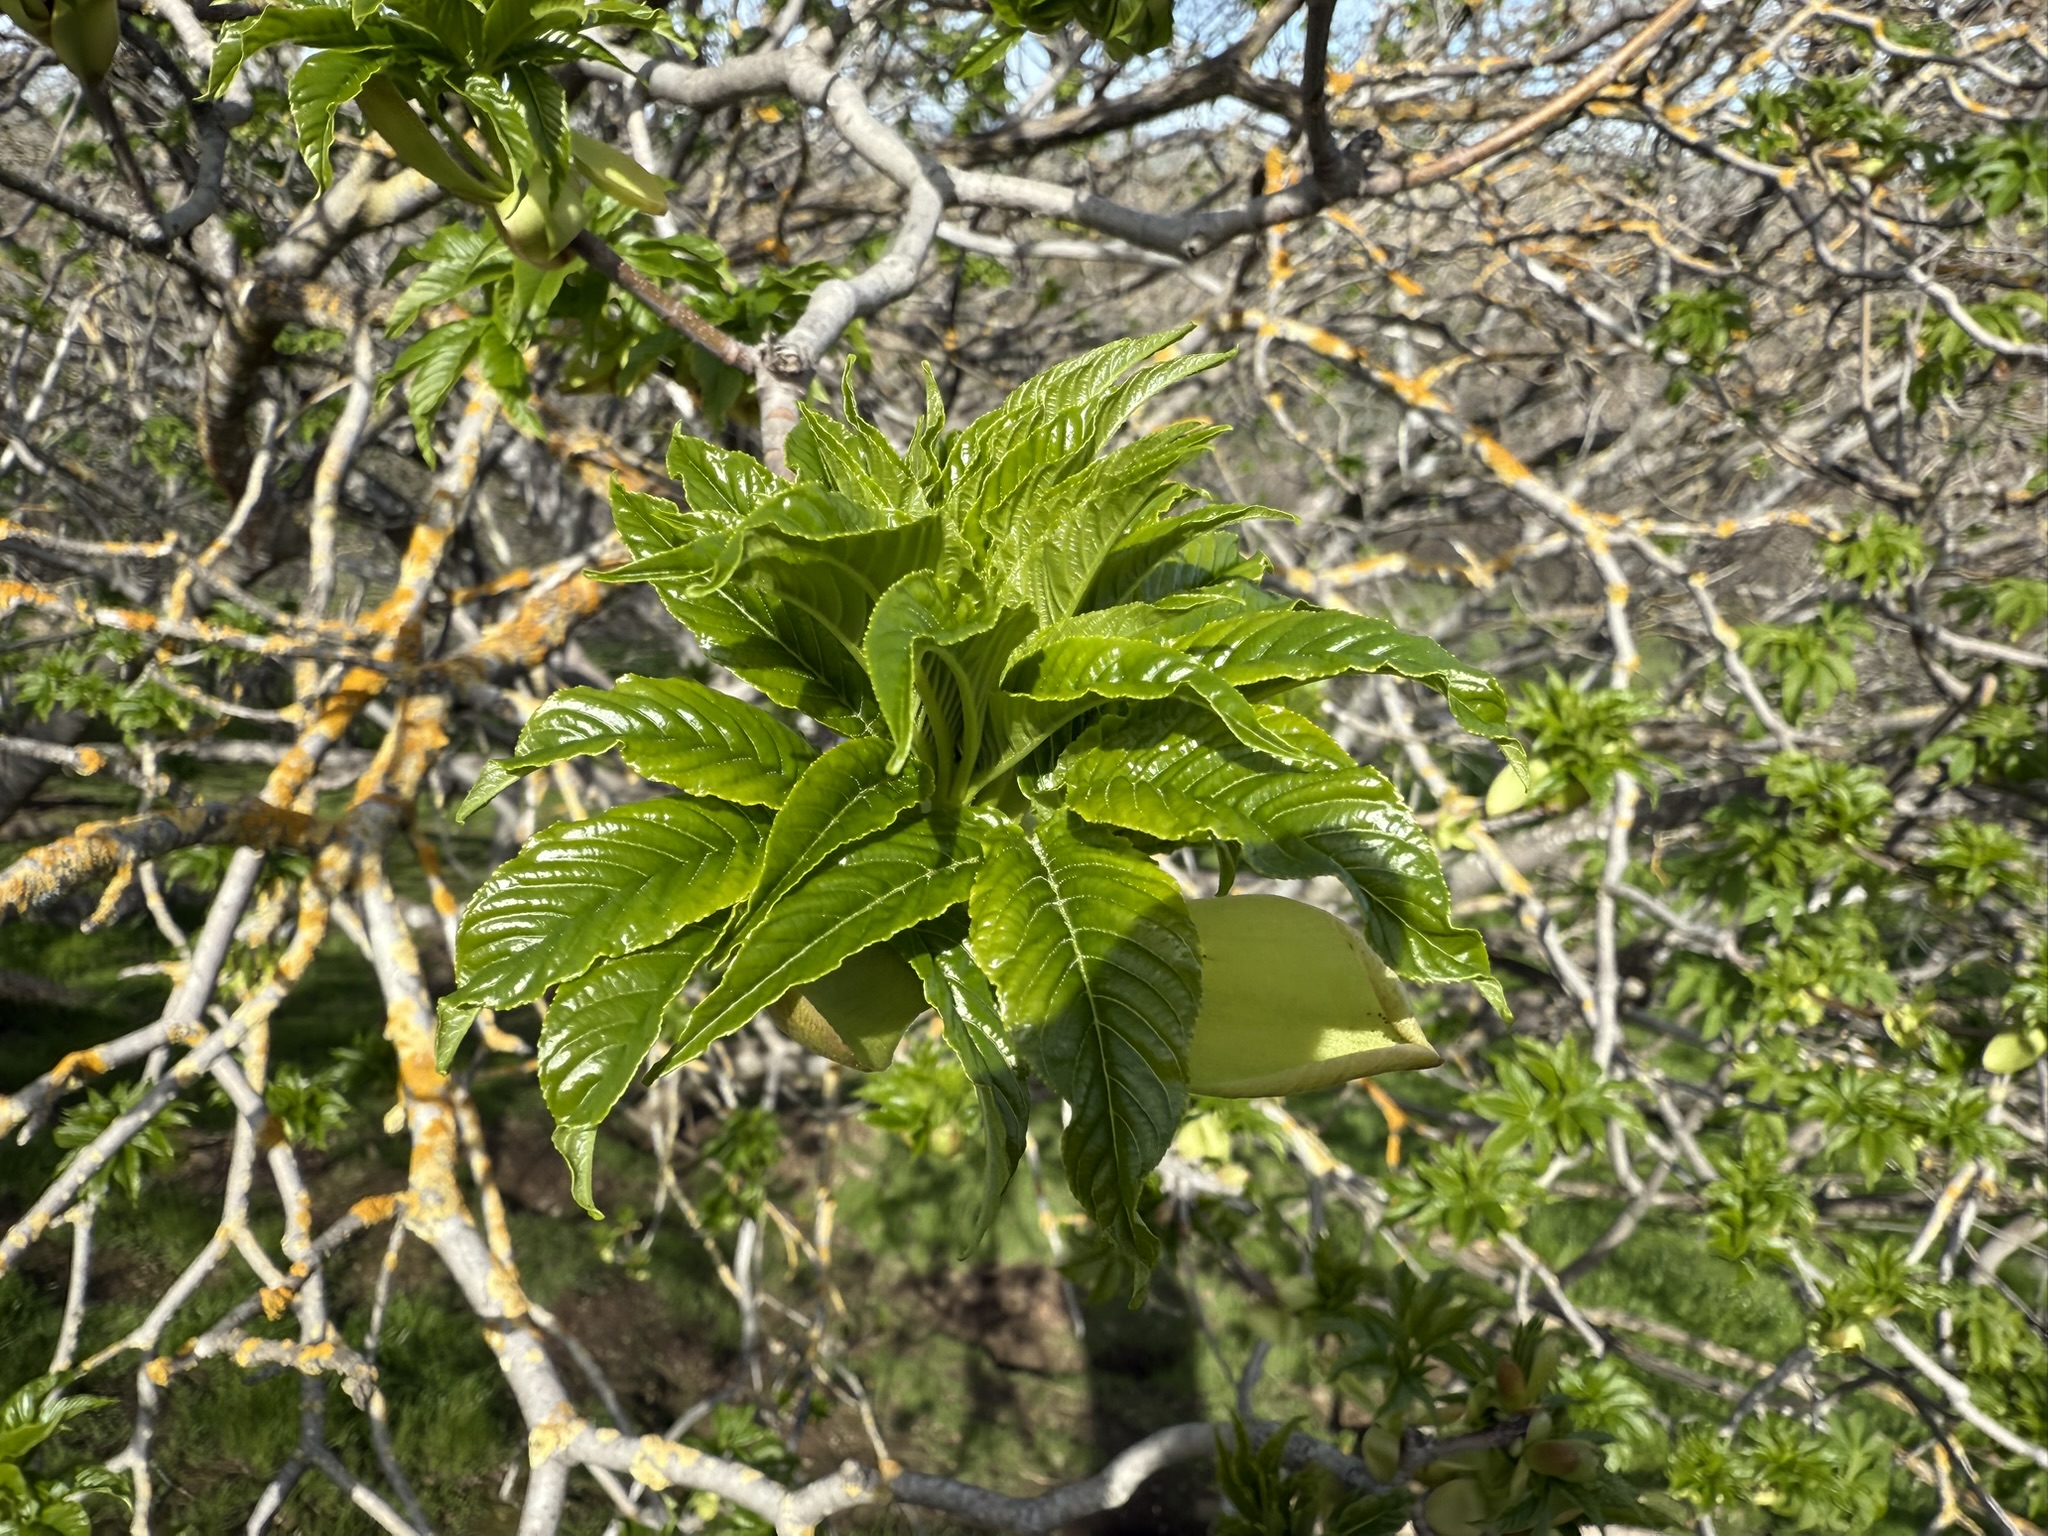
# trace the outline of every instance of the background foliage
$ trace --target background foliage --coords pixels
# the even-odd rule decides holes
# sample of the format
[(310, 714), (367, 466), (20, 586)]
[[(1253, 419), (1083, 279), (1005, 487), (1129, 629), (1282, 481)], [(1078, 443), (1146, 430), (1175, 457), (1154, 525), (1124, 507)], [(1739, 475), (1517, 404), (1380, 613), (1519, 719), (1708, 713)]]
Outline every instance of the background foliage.
[[(105, 79), (82, 86), (27, 20), (0, 35), (0, 815), (0, 1131), (0, 1529), (570, 1529), (975, 1523), (1276, 1532), (1627, 1527), (1739, 1532), (2038, 1528), (2048, 1521), (2048, 917), (2044, 539), (2048, 41), (2028, 7), (1228, 5), (1087, 6), (789, 5), (549, 12), (579, 44), (515, 59), (532, 89), (493, 132), (576, 130), (676, 182), (653, 214), (592, 180), (568, 266), (516, 261), (486, 211), (404, 168), (337, 97), (325, 190), (300, 150), (312, 100), (298, 43), (215, 70), (247, 7), (155, 0), (128, 12)], [(533, 1080), (537, 1015), (508, 1007), (453, 1080), (432, 1070), (431, 1008), (453, 985), (453, 908), (535, 829), (649, 795), (629, 758), (545, 764), (464, 825), (453, 808), (549, 691), (652, 672), (742, 689), (637, 590), (580, 575), (616, 563), (608, 487), (666, 497), (669, 431), (775, 457), (803, 399), (836, 417), (842, 374), (900, 448), (934, 385), (957, 423), (1051, 362), (1186, 319), (1237, 359), (1148, 401), (1123, 443), (1196, 419), (1235, 428), (1182, 473), (1220, 500), (1294, 512), (1244, 529), (1268, 592), (1396, 620), (1504, 680), (1536, 772), (1525, 787), (1426, 693), (1375, 678), (1314, 683), (1286, 700), (1392, 779), (1444, 859), (1455, 916), (1480, 929), (1515, 1022), (1464, 983), (1417, 993), (1445, 1066), (1279, 1103), (1194, 1100), (1140, 1207), (1163, 1249), (1141, 1311), (1099, 1297), (1121, 1268), (1061, 1187), (1059, 1105), (1030, 1103), (1023, 1166), (978, 1248), (959, 1256), (982, 1189), (973, 1086), (937, 1038), (916, 1030), (889, 1072), (856, 1078), (751, 1027), (631, 1097), (590, 1150), (601, 1223), (575, 1211)], [(444, 147), (512, 88), (481, 56), (434, 55)], [(1237, 879), (1343, 909), (1334, 880)], [(1161, 1469), (1117, 1512), (1094, 1471)], [(356, 6), (325, 23), (403, 29), (408, 12)], [(1221, 871), (1180, 857), (1158, 867), (1203, 896)]]

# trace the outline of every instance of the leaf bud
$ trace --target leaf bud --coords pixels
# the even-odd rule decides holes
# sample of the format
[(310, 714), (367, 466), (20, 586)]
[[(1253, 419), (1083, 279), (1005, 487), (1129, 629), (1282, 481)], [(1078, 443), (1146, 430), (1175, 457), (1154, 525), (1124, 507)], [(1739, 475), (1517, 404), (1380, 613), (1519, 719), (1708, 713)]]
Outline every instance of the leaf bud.
[(1495, 1383), (1501, 1405), (1511, 1411), (1518, 1411), (1528, 1403), (1528, 1381), (1522, 1370), (1511, 1357), (1503, 1356), (1497, 1361), (1494, 1372)]
[(1400, 1458), (1400, 1429), (1383, 1419), (1374, 1423), (1363, 1436), (1361, 1447), (1363, 1458), (1372, 1474), (1382, 1482), (1391, 1482), (1398, 1473)]
[(1596, 1449), (1587, 1442), (1567, 1439), (1547, 1441), (1529, 1447), (1524, 1458), (1527, 1465), (1535, 1472), (1545, 1476), (1582, 1484), (1593, 1481), (1600, 1471), (1601, 1459)]
[(1564, 1353), (1564, 1337), (1560, 1334), (1550, 1334), (1538, 1342), (1528, 1374), (1528, 1401), (1539, 1400), (1548, 1392)]
[(1430, 1530), (1438, 1536), (1481, 1536), (1486, 1515), (1485, 1502), (1478, 1484), (1468, 1478), (1444, 1483), (1429, 1495), (1424, 1504), (1423, 1513)]

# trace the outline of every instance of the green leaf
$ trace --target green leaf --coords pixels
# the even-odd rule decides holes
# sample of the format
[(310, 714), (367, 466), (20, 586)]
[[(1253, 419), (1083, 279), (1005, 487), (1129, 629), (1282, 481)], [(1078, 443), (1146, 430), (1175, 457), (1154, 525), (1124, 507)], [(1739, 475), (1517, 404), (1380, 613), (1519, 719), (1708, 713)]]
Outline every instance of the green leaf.
[(983, 1189), (972, 1233), (957, 1248), (963, 1257), (987, 1235), (1025, 1147), (1030, 1109), (1029, 1090), (1012, 1049), (992, 985), (972, 957), (967, 944), (967, 923), (956, 913), (902, 935), (893, 941), (918, 973), (926, 997), (939, 1016), (947, 1042), (964, 1067), (980, 1105), (983, 1133)]
[[(522, 176), (531, 186), (536, 167), (543, 161), (533, 127), (525, 111), (495, 76), (479, 73), (451, 84), (455, 94), (470, 107), (479, 130), (492, 145), (499, 165)], [(474, 11), (467, 4), (453, 4), (450, 9), (463, 16), (463, 26), (468, 30)]]
[(928, 503), (936, 501), (941, 493), (949, 435), (946, 425), (946, 407), (931, 364), (928, 360), (920, 363), (926, 406), (913, 430), (906, 458), (906, 467), (923, 490)]
[(1024, 35), (1023, 30), (999, 26), (978, 37), (965, 52), (954, 72), (955, 79), (963, 81), (975, 78), (1001, 65), (1011, 50)]
[(882, 595), (869, 618), (863, 649), (879, 709), (896, 747), (890, 767), (899, 769), (914, 748), (918, 700), (916, 680), (924, 656), (932, 650), (954, 644), (991, 629), (999, 617), (994, 610), (983, 608), (966, 595), (949, 595), (931, 570), (911, 571)]
[(737, 583), (699, 599), (683, 599), (658, 584), (656, 589), (671, 612), (692, 631), (708, 658), (753, 684), (775, 703), (808, 715), (844, 735), (862, 735), (879, 725), (879, 714), (857, 645), (850, 646), (838, 633), (802, 607), (763, 587)]
[(983, 820), (935, 813), (917, 816), (851, 848), (792, 887), (747, 922), (724, 976), (697, 1008), (664, 1072), (695, 1057), (712, 1041), (743, 1027), (755, 1014), (794, 987), (828, 974), (853, 954), (937, 916), (966, 899), (979, 866)]
[[(709, 658), (751, 683), (779, 705), (802, 712), (844, 735), (863, 735), (880, 723), (868, 678), (858, 650), (810, 614), (768, 588), (748, 582), (736, 583), (697, 599), (682, 596), (682, 583), (658, 579), (651, 583), (669, 611), (693, 633)], [(676, 551), (700, 536), (688, 517), (667, 500), (612, 486), (613, 515), (622, 539), (641, 561)], [(747, 478), (739, 462), (745, 456), (724, 454), (697, 439), (672, 440), (670, 468), (687, 482), (696, 474), (701, 482), (691, 494), (707, 505), (735, 505), (747, 492)]]
[(505, 337), (494, 324), (479, 336), (477, 361), (479, 372), (494, 394), (507, 419), (519, 430), (536, 439), (545, 439), (546, 428), (531, 402), (531, 383), (523, 352)]
[(753, 886), (767, 830), (763, 814), (714, 802), (667, 798), (615, 807), (581, 822), (559, 823), (542, 830), (483, 885), (465, 906), (457, 938), (457, 990), (441, 1000), (438, 1052), (444, 1066), (479, 1006), (508, 1007), (531, 1001), (549, 985), (578, 976), (601, 956), (626, 953), (656, 944), (743, 898)]
[(408, 247), (386, 272), (387, 280), (406, 267), (417, 267), (392, 309), (386, 334), (393, 337), (403, 334), (426, 309), (453, 299), (471, 289), (494, 282), (514, 270), (514, 260), (499, 241), (484, 232), (459, 223), (442, 226), (420, 247)]
[(601, 1218), (602, 1212), (595, 1206), (592, 1185), (592, 1166), (598, 1131), (596, 1126), (557, 1124), (551, 1134), (551, 1142), (570, 1171), (572, 1199), (593, 1218)]
[(759, 503), (742, 520), (666, 551), (600, 572), (600, 579), (617, 582), (647, 581), (665, 583), (686, 599), (720, 591), (746, 562), (751, 577), (770, 577), (784, 596), (801, 601), (856, 649), (875, 601), (890, 584), (935, 558), (943, 531), (935, 518), (896, 518), (814, 484), (786, 486)]
[(1104, 558), (1079, 609), (1086, 612), (1134, 602), (1150, 603), (1175, 593), (1194, 591), (1233, 579), (1256, 580), (1266, 569), (1263, 557), (1246, 555), (1230, 525), (1252, 519), (1295, 522), (1293, 515), (1265, 507), (1221, 503), (1206, 505), (1178, 515), (1154, 517), (1133, 527)]
[[(621, 538), (636, 559), (644, 559), (679, 548), (697, 534), (689, 519), (673, 502), (658, 496), (629, 490), (614, 479), (610, 489), (610, 500), (614, 521)], [(672, 473), (675, 462), (675, 451), (672, 445), (670, 459)], [(695, 444), (696, 439), (681, 439)]]
[(1301, 772), (1243, 746), (1212, 719), (1184, 705), (1145, 707), (1091, 729), (1062, 756), (1057, 774), (1070, 806), (1081, 816), (1171, 842), (1213, 839), (1242, 844), (1244, 865), (1271, 879), (1300, 879), (1333, 874), (1344, 880), (1358, 902), (1368, 942), (1395, 972), (1421, 982), (1472, 982), (1504, 1016), (1507, 1010), (1479, 934), (1454, 922), (1437, 852), (1391, 784), (1375, 770), (1354, 766), (1345, 752), (1310, 722), (1274, 705), (1259, 707), (1262, 723), (1291, 742), (1297, 760), (1320, 761), (1317, 771)]
[(386, 49), (357, 50), (324, 50), (305, 59), (291, 75), (288, 86), (288, 101), (301, 153), (318, 186), (325, 191), (332, 179), (330, 156), (336, 113), (340, 106), (354, 99), (366, 81), (380, 70), (390, 57)]
[[(569, 174), (569, 153), (570, 147), (567, 98), (563, 86), (544, 68), (533, 64), (514, 68), (507, 72), (511, 96), (522, 108), (542, 159), (554, 176)], [(570, 15), (580, 21), (578, 5)]]
[(1142, 399), (1176, 377), (1224, 362), (1227, 353), (1177, 360), (1147, 369), (1120, 386), (1118, 382), (1144, 359), (1185, 336), (1191, 325), (1113, 342), (1033, 377), (951, 440), (935, 489), (956, 523), (972, 537), (987, 537), (1028, 505), (1038, 488), (1057, 482), (1092, 457), (1114, 429)]
[(249, 19), (231, 24), (221, 32), (205, 93), (208, 98), (218, 99), (237, 75), (247, 58), (272, 46), (291, 44), (310, 49), (360, 49), (386, 39), (364, 32), (346, 8), (327, 5), (287, 5), (272, 5)]
[(930, 510), (921, 482), (913, 472), (906, 456), (898, 452), (889, 439), (860, 413), (854, 389), (854, 371), (850, 367), (842, 372), (843, 429), (847, 446), (869, 478), (882, 489), (888, 504), (903, 514), (920, 515)]
[(1512, 762), (1524, 763), (1525, 755), (1509, 728), (1506, 695), (1493, 677), (1461, 663), (1435, 641), (1407, 633), (1387, 621), (1365, 615), (1318, 609), (1281, 609), (1250, 613), (1217, 621), (1192, 635), (1181, 648), (1206, 662), (1231, 684), (1242, 687), (1277, 681), (1306, 682), (1355, 673), (1389, 673), (1423, 683), (1444, 696), (1456, 721), (1469, 731), (1495, 741)]
[(610, 690), (576, 687), (559, 690), (534, 711), (521, 733), (515, 754), (490, 766), (455, 813), (463, 821), (521, 775), (548, 764), (617, 748), (633, 771), (692, 795), (772, 808), (781, 804), (812, 754), (804, 740), (765, 711), (691, 680), (651, 678), (627, 674)]
[(867, 505), (902, 512), (924, 512), (922, 493), (907, 477), (901, 458), (878, 432), (861, 421), (851, 405), (850, 378), (847, 385), (849, 421), (843, 426), (804, 402), (799, 403), (799, 423), (791, 434), (789, 454), (792, 464), (808, 464), (815, 478), (832, 490)]
[(757, 505), (783, 485), (761, 462), (746, 454), (722, 449), (700, 438), (689, 436), (679, 426), (670, 439), (666, 465), (669, 476), (683, 486), (691, 513), (706, 527), (737, 527)]
[(687, 982), (710, 951), (720, 931), (715, 923), (690, 928), (655, 949), (602, 961), (558, 990), (544, 1021), (537, 1047), (538, 1073), (542, 1095), (557, 1125), (556, 1144), (568, 1159), (575, 1199), (593, 1217), (600, 1215), (592, 1203), (590, 1161), (593, 1138), (571, 1138), (565, 1147), (561, 1131), (595, 1129), (623, 1096), (661, 1032), (665, 1019), (674, 1019)]
[(1047, 703), (1089, 698), (1155, 700), (1179, 695), (1208, 707), (1244, 744), (1288, 761), (1297, 749), (1291, 742), (1267, 729), (1252, 706), (1211, 667), (1157, 641), (1134, 637), (1071, 635), (1041, 646), (1017, 662), (1006, 682), (1007, 691)]
[(1167, 475), (1201, 454), (1228, 428), (1201, 423), (1178, 423), (1101, 458), (1008, 520), (1008, 558), (998, 555), (999, 563), (1016, 573), (1016, 591), (1047, 624), (1076, 611), (1110, 552), (1149, 511), (1152, 497)]
[(765, 906), (843, 847), (889, 828), (924, 797), (922, 772), (902, 772), (890, 767), (889, 744), (881, 738), (865, 737), (840, 743), (810, 764), (796, 782), (770, 829), (761, 864), (756, 903)]
[(1117, 1246), (1149, 1269), (1160, 1246), (1138, 1212), (1145, 1180), (1171, 1143), (1185, 1107), (1187, 1060), (1201, 994), (1200, 955), (1194, 927), (1176, 881), (1116, 835), (1090, 828), (1064, 812), (1052, 812), (1030, 830), (1008, 824), (992, 840), (971, 897), (971, 953), (993, 983), (1009, 1024), (1036, 1071), (1075, 1111), (1062, 1139), (1062, 1157), (1076, 1198)]
[(393, 376), (409, 375), (407, 386), (408, 411), (421, 454), (429, 465), (437, 463), (433, 442), (433, 422), (441, 406), (476, 353), (483, 336), (493, 323), (489, 316), (478, 316), (434, 328), (403, 351), (393, 364)]
[(784, 601), (800, 608), (828, 630), (865, 669), (863, 644), (874, 610), (883, 593), (904, 576), (937, 560), (944, 531), (935, 517), (916, 522), (822, 538), (801, 538), (770, 532), (750, 535), (745, 578), (750, 584), (770, 588)]

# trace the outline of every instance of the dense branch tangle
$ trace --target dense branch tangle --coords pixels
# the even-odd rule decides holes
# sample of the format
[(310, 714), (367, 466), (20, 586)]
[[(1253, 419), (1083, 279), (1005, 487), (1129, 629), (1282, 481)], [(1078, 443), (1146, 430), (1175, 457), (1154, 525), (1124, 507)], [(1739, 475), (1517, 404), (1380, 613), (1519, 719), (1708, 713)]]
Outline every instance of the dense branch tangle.
[[(128, 1467), (147, 1528), (153, 1431), (188, 1363), (215, 1357), (306, 1372), (304, 1432), (257, 1525), (316, 1472), (389, 1531), (425, 1524), (382, 1430), (374, 1476), (330, 1449), (320, 1372), (337, 1375), (381, 1426), (375, 1361), (341, 1345), (319, 1282), (323, 1263), (389, 1222), (432, 1247), (491, 1342), (530, 1438), (522, 1532), (554, 1529), (571, 1466), (596, 1471), (623, 1515), (664, 1484), (712, 1491), (790, 1530), (887, 1495), (889, 1456), (794, 1486), (584, 1411), (519, 1274), (463, 1085), (433, 1071), (429, 1040), (437, 918), (398, 899), (390, 866), (436, 836), (422, 802), (459, 791), (546, 689), (596, 668), (571, 637), (605, 595), (580, 569), (615, 557), (593, 495), (611, 475), (659, 490), (652, 449), (676, 414), (776, 456), (801, 399), (861, 322), (883, 423), (905, 429), (919, 406), (915, 358), (971, 403), (1098, 337), (1076, 308), (1143, 321), (1194, 314), (1245, 352), (1224, 386), (1172, 395), (1148, 415), (1232, 418), (1312, 472), (1225, 443), (1215, 470), (1243, 498), (1309, 510), (1305, 528), (1261, 533), (1282, 580), (1327, 602), (1428, 604), (1443, 638), (1636, 700), (1677, 776), (1640, 757), (1481, 825), (1478, 782), (1397, 694), (1332, 690), (1332, 723), (1357, 753), (1404, 761), (1450, 847), (1471, 849), (1452, 889), (1515, 914), (1488, 939), (1520, 972), (1524, 1031), (1587, 1044), (1598, 1086), (1641, 1110), (1535, 1173), (1611, 1208), (1614, 1224), (1571, 1263), (1546, 1263), (1510, 1224), (1462, 1254), (1394, 1221), (1390, 1239), (1468, 1266), (1649, 1370), (1750, 1413), (1828, 1403), (1874, 1372), (1925, 1428), (1911, 1455), (1981, 1529), (2019, 1529), (1987, 1481), (2045, 1456), (1939, 1332), (1867, 1372), (1847, 1334), (1772, 1362), (1573, 1302), (1573, 1289), (1660, 1214), (1732, 1208), (1728, 1169), (1743, 1151), (1736, 1029), (1670, 986), (1675, 966), (1711, 962), (1781, 1042), (1825, 1022), (1836, 1036), (1789, 1048), (1796, 1068), (1947, 1091), (1917, 1042), (1960, 1017), (1935, 980), (1978, 956), (2025, 958), (2027, 911), (2002, 898), (1964, 946), (1954, 925), (1890, 954), (1891, 995), (1795, 975), (1785, 939), (1660, 873), (1727, 795), (1759, 793), (1773, 753), (1879, 766), (1894, 806), (1868, 867), (1925, 871), (1942, 827), (1965, 818), (2039, 837), (2040, 789), (1917, 754), (2039, 696), (2040, 633), (1943, 597), (2038, 569), (2044, 330), (2037, 296), (2038, 181), (2004, 204), (1998, 148), (2043, 113), (2048, 41), (2024, 7), (1905, 17), (1843, 6), (1605, 6), (1540, 37), (1498, 8), (1475, 17), (1275, 1), (1252, 19), (1184, 13), (1178, 53), (1116, 72), (1072, 34), (1016, 51), (1009, 91), (939, 78), (968, 45), (967, 17), (782, 6), (737, 43), (708, 15), (696, 61), (640, 37), (560, 71), (579, 124), (677, 177), (665, 219), (730, 253), (725, 294), (611, 233), (575, 247), (614, 284), (607, 333), (660, 359), (654, 371), (576, 358), (567, 325), (530, 327), (516, 387), (483, 364), (456, 379), (429, 476), (375, 396), (393, 253), (431, 228), (436, 191), (365, 136), (337, 148), (341, 174), (318, 195), (271, 126), (190, 105), (220, 32), (176, 0), (155, 0), (107, 85), (151, 193), (82, 179), (54, 149), (96, 141), (47, 55), (8, 35), (0, 213), (40, 264), (10, 267), (0, 421), (7, 645), (70, 654), (147, 707), (124, 752), (82, 741), (82, 690), (38, 720), (10, 688), (0, 811), (30, 823), (37, 785), (129, 775), (112, 815), (36, 844), (0, 878), (0, 920), (83, 897), (77, 917), (150, 909), (164, 860), (195, 844), (238, 849), (197, 932), (165, 936), (177, 984), (158, 1019), (68, 1057), (0, 1104), (0, 1128), (30, 1138), (97, 1077), (139, 1069), (152, 1085), (0, 1239), (0, 1272), (69, 1219), (90, 1272), (91, 1175), (204, 1076), (236, 1109), (220, 1232), (124, 1338), (81, 1334), (89, 1363), (137, 1371)], [(405, 1187), (314, 1227), (295, 1153), (263, 1105), (272, 1018), (333, 926), (375, 966), (411, 1152)], [(1990, 1084), (1994, 1136), (1893, 1159), (1877, 1220), (1927, 1263), (2021, 1304), (2045, 1149), (2041, 1076), (2032, 1070)], [(1777, 1159), (1823, 1214), (1755, 1250), (1834, 1329), (1816, 1274), (1835, 1275), (1855, 1184), (1830, 1157), (1833, 1124), (1809, 1094)], [(834, 1325), (763, 1325), (757, 1267), (719, 1255), (777, 1383), (848, 1393)], [(1793, 688), (1797, 627), (1823, 608), (1883, 647), (1853, 709)], [(171, 771), (231, 744), (228, 724), (272, 751), (259, 793), (192, 798)], [(636, 791), (616, 771), (565, 766), (507, 813), (500, 853), (553, 796), (571, 814)], [(1128, 1495), (1130, 1468), (1207, 1451), (1207, 1432), (1183, 1427), (1056, 1505), (1060, 1517)], [(913, 1475), (895, 1495), (955, 1514), (1027, 1525), (1049, 1514)], [(777, 1092), (768, 1048), (715, 1063), (693, 1091), (723, 1106)], [(240, 1263), (250, 1296), (188, 1341), (166, 1330), (208, 1277)], [(271, 136), (283, 180), (144, 124)], [(1814, 549), (1875, 550), (1876, 513), (1919, 531), (1922, 555), (1822, 572)], [(273, 1252), (248, 1220), (258, 1154), (293, 1219)], [(797, 258), (833, 261), (762, 322), (742, 304)], [(1370, 1191), (1373, 1181), (1292, 1140), (1317, 1188)], [(457, 285), (424, 310), (433, 327), (483, 315), (491, 294)], [(1432, 1150), (1457, 1131), (1395, 1090), (1386, 1107)], [(544, 438), (499, 422), (532, 380)], [(50, 239), (67, 218), (89, 233), (93, 275)], [(1864, 901), (1808, 870), (1817, 912)], [(1969, 1072), (1999, 1022), (1963, 1020)], [(244, 255), (227, 211), (275, 233)], [(303, 878), (264, 874), (279, 849), (304, 855)], [(259, 84), (282, 85), (294, 57), (249, 66)], [(551, 386), (619, 384), (602, 404)], [(780, 1107), (824, 1118), (808, 1086)], [(144, 444), (147, 475), (109, 445)]]

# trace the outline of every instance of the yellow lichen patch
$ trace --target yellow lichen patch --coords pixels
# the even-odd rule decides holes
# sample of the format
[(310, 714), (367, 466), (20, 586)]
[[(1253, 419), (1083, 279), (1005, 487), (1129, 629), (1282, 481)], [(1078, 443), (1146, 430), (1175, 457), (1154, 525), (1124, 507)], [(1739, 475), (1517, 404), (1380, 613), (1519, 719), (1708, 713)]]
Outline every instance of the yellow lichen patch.
[(692, 1448), (676, 1445), (653, 1435), (641, 1436), (639, 1449), (629, 1465), (629, 1474), (649, 1489), (659, 1492), (672, 1486), (674, 1479), (670, 1474), (688, 1467), (702, 1456)]
[(395, 1213), (401, 1197), (396, 1192), (362, 1197), (349, 1207), (349, 1214), (367, 1225), (375, 1225), (391, 1218)]
[(516, 1272), (503, 1264), (494, 1263), (486, 1281), (486, 1292), (499, 1314), (508, 1319), (525, 1317), (530, 1307)]
[(171, 1376), (173, 1361), (167, 1356), (158, 1356), (146, 1362), (142, 1368), (145, 1375), (153, 1384), (160, 1388), (168, 1386)]
[(563, 1402), (546, 1417), (534, 1425), (528, 1433), (528, 1454), (530, 1466), (539, 1467), (572, 1444), (586, 1426), (570, 1404)]
[(459, 588), (449, 594), (448, 601), (453, 606), (464, 606), (531, 585), (536, 578), (533, 568), (521, 565), (487, 582), (475, 586)]
[(475, 1026), (477, 1034), (487, 1049), (502, 1054), (523, 1057), (532, 1055), (533, 1047), (522, 1038), (507, 1031), (496, 1024), (489, 1009), (480, 1012)]
[(291, 1303), (293, 1291), (286, 1287), (267, 1287), (259, 1290), (259, 1300), (265, 1317), (271, 1321), (276, 1321), (283, 1317)]
[(104, 1074), (110, 1068), (100, 1049), (92, 1048), (70, 1053), (61, 1058), (50, 1074), (53, 1085), (60, 1090), (68, 1088)]
[(1388, 1129), (1385, 1157), (1389, 1167), (1397, 1167), (1401, 1161), (1401, 1135), (1410, 1123), (1409, 1117), (1383, 1088), (1375, 1081), (1367, 1080), (1364, 1085), (1367, 1093), (1386, 1121)]
[(1283, 149), (1276, 146), (1266, 150), (1263, 163), (1264, 179), (1264, 190), (1268, 195), (1277, 192), (1299, 180), (1299, 173)]

